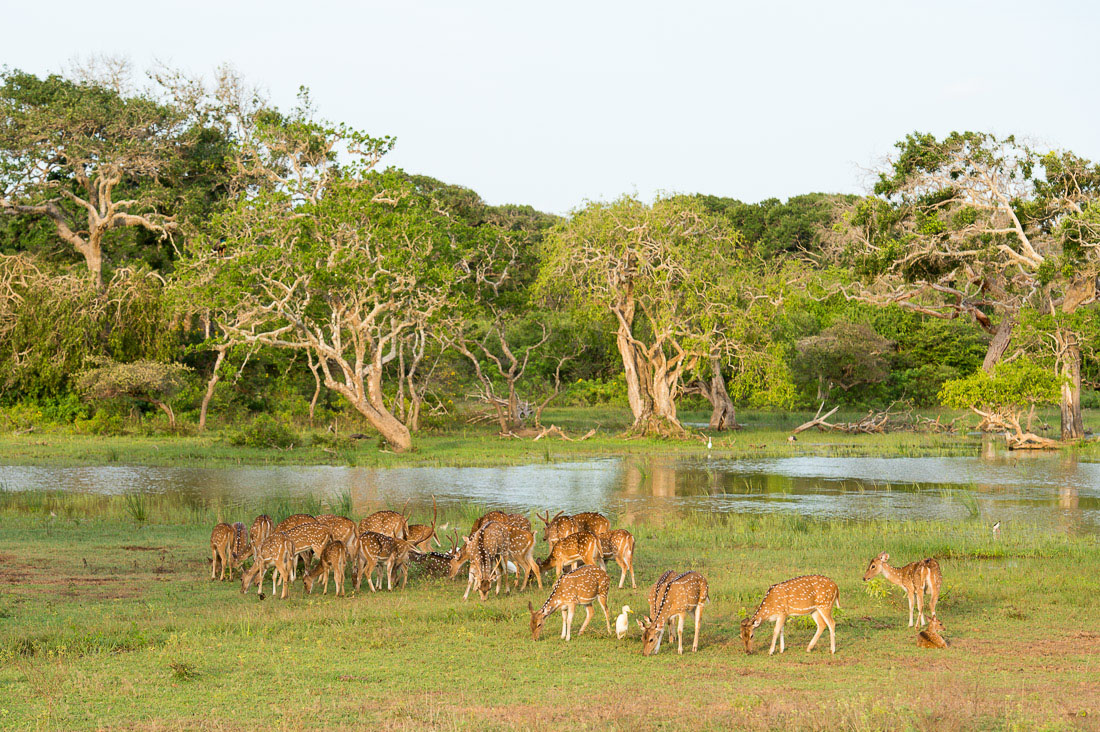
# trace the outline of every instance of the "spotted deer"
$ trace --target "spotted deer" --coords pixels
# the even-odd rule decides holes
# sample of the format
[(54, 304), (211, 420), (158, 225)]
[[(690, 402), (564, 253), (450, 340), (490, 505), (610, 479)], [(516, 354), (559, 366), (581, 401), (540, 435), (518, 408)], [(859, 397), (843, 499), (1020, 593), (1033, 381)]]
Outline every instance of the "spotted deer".
[(308, 514), (294, 514), (281, 521), (273, 528), (273, 532), (282, 532), (305, 523), (315, 522), (315, 517)]
[(408, 523), (404, 512), (408, 505), (408, 500), (400, 513), (388, 510), (378, 511), (366, 517), (359, 522), (358, 530), (360, 534), (369, 531), (389, 536), (398, 539), (405, 540), (408, 535)]
[(471, 529), (471, 535), (476, 532), (485, 524), (492, 521), (504, 524), (511, 527), (528, 531), (532, 530), (531, 522), (524, 515), (495, 510), (487, 513), (476, 519)]
[(231, 562), (229, 568), (229, 579), (232, 580), (232, 573), (233, 569), (239, 567), (249, 555), (248, 531), (242, 522), (236, 522), (232, 525), (233, 531), (233, 538), (231, 544)]
[(919, 633), (917, 637), (917, 646), (923, 648), (948, 648), (948, 643), (942, 634), (945, 632), (945, 628), (941, 620), (937, 617), (933, 616), (930, 621), (927, 628)]
[(596, 566), (584, 565), (559, 577), (553, 587), (551, 594), (540, 609), (535, 610), (531, 602), (527, 603), (531, 615), (530, 628), (533, 639), (537, 641), (546, 619), (560, 609), (562, 613), (562, 627), (561, 638), (567, 641), (571, 640), (571, 628), (576, 606), (585, 606), (586, 616), (577, 634), (583, 634), (593, 615), (592, 603), (598, 602), (604, 613), (609, 637), (611, 630), (607, 603), (610, 581), (606, 571)]
[(691, 652), (697, 651), (702, 611), (709, 599), (709, 590), (707, 581), (699, 572), (689, 571), (675, 576), (664, 575), (653, 588), (653, 614), (641, 621), (643, 646), (642, 653), (646, 656), (653, 655), (659, 652), (666, 625), (670, 627), (673, 619), (677, 619), (678, 652), (683, 653), (683, 634), (685, 619), (689, 612), (694, 612), (694, 637)]
[[(664, 585), (671, 579), (677, 577), (679, 573), (672, 570), (668, 570), (661, 575), (655, 584), (647, 591), (648, 617), (652, 618), (656, 616), (657, 612), (657, 601), (663, 590)], [(669, 625), (670, 642), (676, 642), (677, 635), (675, 626)], [(640, 620), (637, 621), (644, 634), (645, 628), (645, 624)]]
[(833, 606), (839, 608), (839, 592), (836, 583), (827, 577), (819, 575), (809, 575), (794, 578), (771, 586), (753, 615), (741, 621), (741, 636), (746, 653), (751, 653), (754, 631), (763, 622), (774, 621), (775, 625), (769, 655), (773, 654), (778, 639), (781, 653), (785, 651), (784, 625), (787, 618), (794, 616), (811, 615), (818, 629), (807, 647), (807, 652), (811, 652), (825, 628), (829, 628), (831, 653), (836, 653), (835, 632), (835, 622), (832, 616)]
[(446, 577), (450, 575), (450, 564), (458, 550), (458, 542), (457, 531), (453, 537), (448, 537), (452, 547), (446, 552), (410, 552), (410, 559), (413, 563), (422, 568), (429, 576), (438, 577)]
[(210, 545), (212, 557), (211, 580), (217, 579), (224, 580), (226, 568), (230, 566), (230, 579), (232, 575), (231, 565), (233, 561), (233, 554), (232, 549), (234, 533), (233, 527), (226, 523), (219, 523), (213, 528), (210, 539)]
[(602, 550), (599, 539), (587, 531), (581, 531), (569, 535), (552, 544), (550, 553), (545, 560), (539, 563), (539, 571), (547, 571), (551, 566), (555, 568), (558, 577), (562, 576), (563, 568), (574, 563), (598, 566), (605, 569)]
[(436, 546), (442, 546), (436, 533), (437, 519), (438, 515), (435, 496), (433, 494), (433, 519), (430, 526), (422, 524), (412, 524), (407, 526), (407, 533), (406, 540), (410, 542), (419, 552), (428, 552), (431, 548), (431, 542), (434, 540)]
[(596, 536), (607, 533), (611, 531), (609, 519), (598, 513), (592, 512), (582, 512), (572, 516), (573, 522), (579, 532), (581, 530), (591, 533)]
[(263, 514), (255, 518), (249, 530), (248, 537), (254, 560), (255, 562), (255, 555), (266, 539), (274, 530), (273, 522), (269, 515)]
[(339, 541), (331, 541), (321, 553), (318, 565), (303, 576), (305, 591), (311, 594), (314, 585), (319, 577), (323, 585), (323, 594), (327, 594), (329, 572), (333, 574), (336, 596), (344, 596), (344, 576), (349, 555), (345, 544)]
[(291, 571), (291, 581), (293, 582), (297, 575), (297, 562), (300, 557), (304, 564), (304, 571), (308, 572), (311, 567), (312, 558), (321, 554), (327, 544), (333, 540), (331, 531), (319, 522), (303, 523), (278, 533), (284, 533), (294, 544)]
[(358, 535), (357, 526), (355, 522), (345, 517), (331, 514), (324, 514), (316, 517), (316, 522), (330, 530), (333, 540), (343, 544), (350, 558), (357, 554), (357, 543)]
[(923, 609), (925, 591), (929, 592), (929, 606), (931, 617), (936, 616), (936, 606), (942, 581), (942, 574), (938, 562), (933, 558), (928, 558), (911, 563), (902, 567), (893, 567), (888, 564), (889, 554), (884, 552), (871, 560), (863, 579), (867, 581), (880, 574), (890, 582), (899, 586), (906, 591), (909, 607), (909, 628), (914, 626), (913, 608), (915, 596), (918, 610), (919, 626), (926, 624)]
[(559, 511), (552, 519), (548, 511), (543, 515), (536, 513), (536, 517), (543, 522), (544, 526), (543, 533), (543, 538), (551, 547), (563, 538), (576, 532), (578, 528), (572, 516), (565, 515), (564, 511)]
[(241, 594), (245, 593), (255, 580), (257, 584), (257, 593), (262, 596), (262, 589), (264, 576), (268, 568), (272, 568), (272, 595), (275, 595), (276, 577), (281, 578), (283, 585), (280, 597), (285, 599), (288, 595), (288, 590), (291, 579), (291, 566), (294, 547), (292, 540), (282, 533), (276, 532), (269, 536), (254, 555), (256, 560), (242, 577), (242, 583)]
[[(487, 598), (495, 579), (497, 583), (496, 594), (499, 595), (506, 568), (507, 546), (511, 535), (507, 526), (498, 522), (490, 522), (483, 525), (477, 533), (470, 537), (466, 544), (467, 556), (470, 566), (467, 589), (463, 599), (467, 599), (471, 588), (476, 584), (482, 601)], [(455, 566), (452, 560), (452, 571)]]
[(628, 570), (631, 577), (631, 588), (636, 588), (633, 564), (633, 558), (635, 539), (630, 532), (621, 529), (600, 534), (598, 536), (600, 542), (603, 559), (612, 558), (621, 569), (621, 575), (618, 587), (622, 589)]
[[(365, 572), (370, 591), (376, 591), (373, 581), (373, 574), (376, 568), (380, 566), (386, 571), (387, 590), (393, 590), (394, 572), (403, 569), (402, 588), (407, 581), (407, 568), (411, 546), (407, 541), (376, 532), (366, 531), (359, 535), (356, 573), (356, 591), (360, 586)], [(381, 578), (379, 578), (379, 588), (381, 585)]]
[[(512, 563), (516, 570), (516, 579), (515, 584), (521, 592), (527, 587), (529, 576), (533, 574), (540, 590), (542, 589), (541, 572), (538, 565), (533, 556), (535, 541), (535, 536), (531, 531), (508, 525), (504, 525), (506, 535), (504, 552), (505, 560)], [(523, 578), (521, 587), (519, 577), (522, 572)]]

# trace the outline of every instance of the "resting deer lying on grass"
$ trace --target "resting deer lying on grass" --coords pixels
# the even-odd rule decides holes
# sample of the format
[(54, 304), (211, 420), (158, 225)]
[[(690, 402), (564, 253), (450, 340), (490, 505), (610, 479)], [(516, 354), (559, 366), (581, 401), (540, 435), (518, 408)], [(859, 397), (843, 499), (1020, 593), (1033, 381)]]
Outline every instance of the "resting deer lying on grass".
[(457, 533), (449, 539), (452, 545), (448, 552), (410, 552), (410, 559), (413, 563), (421, 567), (429, 576), (440, 577), (446, 577), (450, 575), (450, 565), (458, 550), (458, 538)]
[(262, 514), (254, 519), (248, 533), (249, 545), (255, 562), (255, 557), (263, 543), (274, 530), (272, 519), (267, 514)]
[(560, 609), (562, 613), (562, 629), (561, 638), (567, 641), (571, 640), (571, 627), (576, 607), (580, 605), (586, 608), (586, 617), (577, 635), (582, 634), (591, 620), (593, 613), (592, 604), (598, 602), (604, 613), (609, 636), (611, 632), (607, 601), (610, 584), (610, 580), (606, 572), (598, 567), (586, 565), (560, 576), (549, 597), (540, 609), (535, 610), (531, 602), (527, 603), (531, 614), (530, 629), (534, 640), (538, 640), (542, 628), (547, 617)]
[(315, 583), (320, 578), (324, 587), (323, 594), (327, 594), (328, 580), (330, 571), (334, 577), (336, 596), (344, 596), (344, 575), (349, 556), (345, 545), (337, 540), (328, 544), (321, 553), (318, 565), (303, 576), (303, 581), (306, 592), (311, 593)]
[(709, 592), (707, 580), (698, 572), (690, 571), (674, 576), (669, 572), (665, 573), (652, 588), (650, 600), (651, 614), (638, 624), (642, 629), (643, 655), (649, 656), (659, 652), (666, 624), (670, 627), (673, 619), (677, 620), (676, 632), (679, 654), (683, 653), (683, 632), (686, 615), (693, 611), (695, 628), (692, 651), (697, 652), (702, 609), (709, 600)]
[(410, 542), (418, 552), (428, 552), (431, 548), (431, 543), (434, 539), (436, 546), (442, 546), (436, 533), (437, 517), (437, 509), (435, 496), (433, 494), (433, 519), (430, 526), (422, 524), (412, 524), (407, 526), (407, 533), (406, 540)]
[(290, 538), (294, 545), (291, 569), (291, 581), (293, 582), (297, 575), (297, 565), (299, 556), (304, 564), (304, 573), (310, 570), (313, 556), (319, 556), (327, 545), (332, 541), (332, 533), (327, 527), (315, 521), (300, 524), (290, 529), (279, 532)]
[(945, 631), (945, 627), (937, 617), (933, 615), (926, 629), (920, 632), (917, 637), (917, 641), (918, 647), (925, 648), (938, 648), (943, 649), (948, 647), (948, 643), (942, 635)]
[(769, 655), (774, 653), (777, 639), (779, 641), (781, 654), (785, 650), (784, 623), (789, 616), (811, 615), (818, 629), (807, 647), (807, 652), (811, 652), (826, 626), (829, 630), (831, 651), (835, 655), (835, 622), (832, 617), (833, 606), (839, 608), (839, 593), (837, 585), (829, 578), (819, 575), (808, 575), (794, 578), (770, 587), (754, 615), (741, 621), (741, 637), (747, 654), (752, 652), (752, 642), (755, 628), (765, 621), (776, 621)]
[(288, 590), (291, 579), (291, 566), (294, 547), (293, 543), (284, 533), (273, 533), (264, 542), (254, 556), (256, 560), (242, 578), (241, 594), (245, 593), (251, 585), (253, 581), (257, 581), (257, 593), (262, 596), (262, 589), (264, 576), (268, 568), (273, 568), (272, 579), (272, 595), (275, 595), (276, 577), (281, 577), (283, 585), (281, 597), (285, 599), (288, 595)]
[(631, 588), (636, 588), (633, 564), (633, 558), (635, 539), (631, 533), (621, 529), (598, 535), (603, 559), (613, 558), (622, 571), (618, 587), (622, 589), (628, 570), (631, 576)]
[(563, 568), (574, 563), (605, 567), (600, 541), (596, 536), (586, 531), (581, 531), (569, 535), (552, 544), (550, 553), (546, 559), (538, 564), (540, 571), (547, 571), (551, 566), (555, 568), (558, 577), (562, 576)]
[(917, 602), (919, 625), (923, 626), (925, 622), (923, 607), (924, 591), (929, 592), (929, 609), (932, 616), (936, 615), (936, 605), (942, 581), (942, 574), (938, 562), (933, 558), (928, 558), (897, 568), (888, 565), (889, 554), (884, 552), (871, 560), (863, 579), (867, 581), (880, 574), (892, 583), (904, 589), (907, 595), (909, 607), (909, 628), (914, 626), (913, 608), (915, 596)]
[(407, 518), (404, 513), (410, 501), (407, 500), (400, 513), (388, 510), (384, 510), (373, 513), (360, 521), (358, 527), (359, 534), (369, 531), (389, 536), (398, 539), (405, 540), (408, 535), (408, 525)]
[[(372, 531), (366, 531), (359, 534), (355, 590), (359, 589), (365, 572), (370, 591), (376, 591), (373, 581), (374, 569), (379, 566), (385, 569), (388, 590), (392, 590), (394, 574), (397, 570), (402, 570), (402, 588), (407, 583), (407, 567), (412, 546), (406, 541)], [(381, 577), (378, 584), (381, 586)]]

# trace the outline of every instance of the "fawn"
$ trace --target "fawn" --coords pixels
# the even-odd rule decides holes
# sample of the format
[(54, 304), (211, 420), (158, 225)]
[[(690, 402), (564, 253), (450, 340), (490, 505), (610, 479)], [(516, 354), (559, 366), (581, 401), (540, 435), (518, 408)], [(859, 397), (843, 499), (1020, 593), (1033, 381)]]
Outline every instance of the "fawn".
[(683, 631), (686, 615), (693, 610), (695, 627), (692, 651), (697, 652), (702, 610), (709, 599), (708, 583), (701, 573), (690, 571), (674, 576), (669, 571), (660, 578), (652, 590), (651, 609), (652, 614), (638, 623), (643, 631), (643, 655), (649, 656), (659, 652), (666, 624), (675, 617), (677, 621), (678, 653), (683, 654)]
[(946, 640), (942, 635), (945, 631), (943, 623), (939, 620), (937, 616), (933, 615), (926, 629), (920, 632), (917, 637), (917, 646), (923, 648), (947, 648), (948, 644)]
[(540, 609), (535, 610), (530, 600), (527, 605), (531, 615), (530, 628), (534, 640), (538, 640), (542, 628), (546, 619), (552, 614), (560, 609), (562, 613), (562, 627), (561, 638), (567, 641), (571, 640), (571, 627), (576, 607), (580, 605), (585, 606), (586, 616), (577, 635), (582, 634), (591, 620), (593, 613), (592, 604), (597, 601), (604, 613), (609, 636), (611, 632), (607, 601), (610, 584), (610, 580), (605, 570), (589, 565), (584, 565), (559, 577), (555, 584), (549, 597)]
[(789, 616), (811, 615), (818, 629), (807, 647), (807, 652), (811, 652), (826, 626), (829, 630), (831, 651), (835, 655), (835, 622), (832, 617), (833, 606), (839, 607), (839, 592), (835, 581), (820, 575), (809, 575), (797, 577), (771, 586), (753, 615), (741, 621), (741, 637), (747, 654), (752, 652), (752, 642), (755, 628), (765, 621), (776, 621), (769, 655), (773, 654), (778, 639), (781, 653), (785, 651), (784, 624)]
[[(233, 527), (226, 523), (219, 523), (213, 528), (210, 539), (210, 545), (212, 557), (211, 580), (218, 579), (224, 580), (226, 568), (230, 566), (230, 580), (232, 575), (231, 565), (233, 560), (232, 551), (234, 532)], [(220, 576), (217, 574), (220, 564)]]
[(936, 605), (942, 581), (942, 574), (938, 562), (933, 558), (928, 558), (911, 563), (902, 567), (893, 567), (888, 564), (889, 554), (884, 552), (871, 560), (863, 579), (868, 581), (879, 574), (906, 591), (909, 607), (909, 628), (914, 626), (913, 608), (915, 596), (917, 602), (919, 625), (924, 625), (923, 600), (925, 590), (929, 592), (929, 609), (932, 616), (936, 615)]
[(551, 567), (555, 568), (559, 578), (565, 566), (575, 563), (599, 566), (605, 568), (602, 551), (599, 539), (594, 535), (586, 531), (580, 531), (568, 535), (552, 544), (550, 553), (546, 559), (538, 564), (540, 571), (545, 571)]
[(329, 573), (332, 573), (335, 584), (336, 596), (344, 596), (344, 575), (349, 556), (345, 543), (334, 541), (326, 545), (320, 556), (320, 560), (317, 566), (303, 576), (304, 590), (312, 595), (312, 589), (318, 578), (323, 582), (323, 594), (327, 594), (328, 580)]
[(262, 596), (262, 590), (264, 575), (268, 568), (273, 568), (272, 579), (272, 595), (275, 595), (276, 577), (281, 577), (283, 585), (280, 597), (284, 599), (288, 596), (288, 590), (291, 579), (291, 567), (294, 544), (285, 534), (277, 532), (269, 536), (254, 555), (256, 561), (252, 565), (247, 572), (243, 574), (241, 593), (245, 593), (251, 585), (253, 581), (257, 581), (257, 593)]
[(635, 540), (631, 533), (621, 529), (597, 535), (601, 546), (601, 551), (604, 558), (613, 558), (622, 571), (618, 587), (622, 589), (628, 570), (631, 576), (631, 588), (636, 588), (633, 564), (633, 556)]

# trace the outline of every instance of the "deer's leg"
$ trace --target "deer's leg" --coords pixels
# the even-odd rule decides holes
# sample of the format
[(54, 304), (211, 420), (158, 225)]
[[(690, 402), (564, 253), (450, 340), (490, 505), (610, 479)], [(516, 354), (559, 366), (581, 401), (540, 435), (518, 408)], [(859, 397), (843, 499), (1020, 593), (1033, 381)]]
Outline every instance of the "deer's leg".
[(776, 644), (778, 641), (781, 634), (784, 619), (782, 615), (776, 619), (771, 646), (769, 651), (769, 655), (774, 654)]
[(823, 616), (820, 610), (816, 610), (811, 614), (816, 626), (816, 631), (807, 648), (807, 652), (811, 652), (813, 649), (826, 626)]
[(621, 571), (620, 581), (618, 586), (620, 589), (624, 586), (627, 571), (626, 567), (626, 563), (620, 557), (616, 556), (615, 559)]
[(579, 630), (578, 635), (583, 634), (589, 623), (593, 615), (593, 609), (592, 605), (585, 605), (585, 618), (583, 623)]
[(931, 577), (929, 577), (927, 583), (927, 587), (929, 594), (929, 608), (931, 617), (935, 617), (936, 613), (936, 604), (938, 599), (939, 589), (937, 585), (933, 581)]
[(607, 599), (606, 594), (598, 596), (598, 600), (605, 616), (605, 621), (609, 637), (612, 633), (609, 618)]
[(216, 549), (213, 546), (211, 549), (212, 554), (211, 567), (211, 578), (212, 582), (216, 577), (217, 557), (218, 557)]
[(571, 634), (571, 628), (573, 609), (569, 604), (562, 607), (562, 638), (567, 641), (570, 640)]
[(832, 606), (830, 606), (821, 611), (822, 616), (828, 626), (830, 634), (830, 643), (831, 653), (835, 654), (836, 649), (835, 636), (835, 622), (832, 617)]
[(686, 613), (680, 613), (677, 618), (678, 642), (678, 652), (681, 656), (683, 651), (683, 646), (682, 642), (685, 618)]
[(785, 630), (781, 628), (780, 635), (780, 652), (781, 654), (785, 652)]
[(923, 612), (924, 596), (924, 587), (922, 584), (916, 592), (916, 597), (918, 613), (918, 627), (925, 625), (925, 620)]
[(530, 565), (536, 581), (537, 585), (540, 590), (543, 588), (541, 581), (541, 572), (532, 555), (529, 560)]
[(909, 607), (909, 627), (912, 627), (914, 623), (913, 613), (914, 595), (913, 591), (907, 589), (907, 596)]
[(696, 652), (698, 648), (698, 644), (702, 611), (702, 605), (697, 605), (695, 609), (695, 630), (692, 651)]

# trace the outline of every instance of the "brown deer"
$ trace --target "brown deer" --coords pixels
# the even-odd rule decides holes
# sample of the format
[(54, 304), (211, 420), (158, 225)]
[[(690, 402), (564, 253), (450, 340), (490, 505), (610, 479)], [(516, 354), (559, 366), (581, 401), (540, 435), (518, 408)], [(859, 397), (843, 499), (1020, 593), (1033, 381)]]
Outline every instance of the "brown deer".
[(281, 598), (285, 599), (288, 595), (288, 590), (291, 579), (291, 567), (294, 544), (285, 534), (276, 532), (269, 536), (254, 555), (256, 560), (242, 577), (242, 583), (241, 594), (245, 593), (251, 585), (253, 581), (257, 581), (257, 593), (262, 596), (262, 589), (265, 572), (269, 568), (273, 568), (272, 579), (272, 595), (275, 595), (276, 578), (280, 576), (283, 584)]
[[(234, 533), (233, 527), (226, 523), (217, 523), (213, 529), (210, 538), (210, 545), (212, 557), (211, 580), (217, 579), (224, 580), (226, 568), (230, 566), (230, 579), (232, 575), (231, 567), (233, 560), (233, 554), (232, 549)], [(220, 564), (220, 576), (218, 572)]]
[(592, 512), (582, 512), (572, 516), (573, 522), (577, 529), (587, 531), (596, 536), (607, 533), (611, 531), (610, 523), (609, 519), (598, 513)]
[(782, 653), (786, 649), (783, 627), (787, 618), (792, 616), (811, 615), (818, 629), (807, 647), (807, 652), (811, 652), (825, 628), (829, 628), (831, 652), (835, 654), (835, 622), (832, 617), (833, 606), (839, 608), (839, 592), (836, 583), (827, 577), (819, 575), (808, 575), (794, 578), (770, 587), (754, 614), (741, 622), (741, 637), (747, 654), (751, 653), (754, 630), (763, 622), (776, 621), (769, 655), (774, 654), (777, 639)]
[[(481, 600), (487, 599), (494, 579), (497, 583), (496, 594), (499, 595), (506, 568), (506, 548), (511, 534), (507, 526), (497, 522), (489, 522), (468, 540), (465, 547), (470, 566), (467, 589), (463, 599), (467, 599), (471, 588), (476, 582)], [(456, 564), (452, 561), (452, 572)]]
[(555, 568), (558, 577), (562, 576), (563, 568), (574, 563), (597, 566), (605, 570), (602, 550), (598, 538), (587, 531), (581, 531), (569, 535), (552, 544), (550, 553), (546, 559), (538, 564), (540, 571), (547, 571), (551, 566)]
[(674, 617), (678, 622), (676, 627), (679, 653), (683, 653), (683, 634), (685, 619), (689, 612), (694, 612), (694, 635), (692, 651), (697, 651), (702, 611), (709, 598), (709, 590), (707, 581), (699, 572), (689, 571), (673, 577), (666, 573), (653, 588), (653, 599), (650, 604), (656, 603), (652, 614), (639, 623), (643, 630), (643, 655), (649, 656), (659, 652), (666, 624), (671, 628), (671, 621)]
[(409, 501), (407, 500), (400, 513), (388, 510), (378, 511), (361, 520), (358, 526), (358, 533), (369, 531), (389, 536), (398, 539), (405, 540), (408, 535), (408, 524), (405, 512)]
[(621, 529), (600, 534), (598, 536), (600, 542), (603, 559), (613, 558), (622, 571), (618, 587), (622, 589), (628, 570), (631, 576), (631, 588), (636, 588), (633, 564), (633, 558), (635, 539), (630, 532)]
[(253, 555), (255, 555), (266, 539), (274, 530), (273, 522), (269, 515), (263, 514), (254, 519), (249, 530), (248, 539)]
[(286, 518), (274, 527), (273, 532), (284, 532), (301, 524), (314, 522), (316, 520), (314, 516), (307, 514), (295, 514)]
[[(540, 589), (542, 589), (541, 572), (538, 564), (533, 557), (535, 537), (531, 531), (508, 525), (505, 525), (506, 535), (504, 551), (505, 560), (515, 565), (516, 577), (515, 585), (520, 592), (525, 589), (528, 583), (529, 576), (533, 574)], [(523, 578), (521, 587), (519, 578), (522, 571)]]
[(440, 577), (446, 577), (450, 575), (450, 564), (458, 550), (458, 542), (457, 531), (454, 536), (448, 538), (451, 543), (450, 549), (446, 552), (410, 552), (410, 559), (413, 563), (422, 568), (429, 576)]
[(560, 609), (562, 613), (562, 629), (561, 638), (567, 641), (571, 640), (571, 628), (576, 606), (585, 606), (586, 616), (577, 635), (582, 634), (591, 620), (593, 613), (592, 604), (598, 602), (604, 613), (609, 637), (611, 632), (607, 601), (611, 581), (605, 571), (596, 566), (584, 565), (559, 577), (555, 584), (549, 597), (540, 609), (535, 610), (529, 600), (528, 607), (531, 615), (530, 628), (533, 639), (537, 641), (545, 621), (549, 616)]
[[(656, 616), (657, 612), (657, 602), (662, 593), (664, 585), (671, 579), (676, 577), (681, 574), (672, 570), (668, 570), (661, 575), (655, 584), (651, 587), (647, 593), (647, 601), (649, 612), (647, 617), (652, 618)], [(676, 642), (677, 635), (675, 626), (669, 625), (670, 642)], [(637, 621), (642, 630), (644, 635), (645, 624), (640, 620)]]
[(433, 519), (430, 526), (422, 524), (412, 524), (407, 526), (407, 534), (405, 538), (420, 552), (428, 552), (431, 548), (431, 542), (434, 540), (436, 546), (442, 546), (436, 533), (437, 519), (438, 515), (435, 496), (433, 494)]
[(909, 607), (909, 628), (914, 626), (913, 608), (915, 596), (917, 602), (919, 625), (922, 626), (926, 623), (923, 611), (924, 591), (928, 590), (930, 615), (934, 617), (936, 613), (936, 605), (942, 581), (942, 574), (938, 562), (933, 558), (928, 558), (911, 563), (902, 567), (893, 567), (888, 564), (889, 554), (884, 552), (871, 560), (863, 578), (866, 582), (879, 574), (906, 591)]
[(313, 556), (319, 556), (325, 548), (333, 539), (330, 529), (319, 523), (314, 522), (304, 523), (278, 533), (286, 535), (294, 543), (291, 571), (291, 581), (293, 582), (297, 575), (297, 563), (299, 558), (303, 560), (305, 573), (310, 570)]
[[(358, 533), (356, 523), (350, 519), (345, 517), (331, 514), (324, 514), (316, 516), (316, 521), (329, 530), (334, 540), (343, 544), (350, 559), (358, 556)], [(350, 564), (354, 578), (355, 564), (350, 561)]]
[(926, 629), (920, 632), (917, 637), (917, 646), (923, 648), (937, 648), (944, 649), (948, 647), (948, 643), (942, 634), (946, 631), (942, 622), (934, 615), (933, 615)]
[(493, 521), (504, 524), (511, 527), (521, 529), (527, 531), (532, 531), (531, 522), (523, 515), (495, 510), (487, 513), (476, 519), (471, 529), (470, 535), (476, 533), (484, 524)]
[[(388, 590), (392, 590), (395, 570), (403, 570), (402, 588), (407, 581), (407, 568), (409, 554), (412, 548), (408, 542), (378, 532), (366, 531), (359, 534), (356, 574), (356, 591), (360, 588), (365, 571), (370, 591), (376, 591), (373, 581), (373, 574), (376, 567), (381, 566), (385, 568)], [(379, 588), (381, 585), (381, 578), (379, 578)]]
[(536, 513), (536, 517), (543, 522), (544, 526), (543, 533), (543, 538), (551, 547), (563, 538), (576, 532), (578, 528), (572, 517), (564, 514), (564, 511), (559, 511), (552, 519), (548, 511), (543, 515)]
[(303, 581), (306, 592), (312, 594), (313, 586), (320, 577), (324, 589), (322, 594), (327, 594), (329, 572), (333, 574), (336, 596), (344, 596), (344, 576), (349, 555), (345, 544), (339, 541), (331, 541), (321, 553), (318, 565), (303, 576)]

